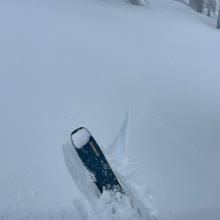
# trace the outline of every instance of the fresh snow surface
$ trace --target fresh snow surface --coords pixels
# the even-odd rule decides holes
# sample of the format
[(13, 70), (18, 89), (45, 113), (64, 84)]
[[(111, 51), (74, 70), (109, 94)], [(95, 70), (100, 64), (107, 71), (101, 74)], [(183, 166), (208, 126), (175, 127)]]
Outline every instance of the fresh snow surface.
[[(123, 188), (126, 193), (120, 200), (116, 194), (117, 201), (112, 197), (110, 193), (106, 191), (101, 195), (97, 188), (93, 182), (94, 178), (94, 174), (87, 170), (79, 158), (75, 150), (70, 142), (63, 145), (63, 152), (67, 168), (75, 183), (78, 188), (82, 194), (84, 199), (80, 199), (78, 202), (82, 203), (82, 206), (86, 207), (88, 217), (94, 219), (130, 219), (137, 220), (146, 219), (144, 220), (156, 219), (158, 218), (158, 214), (150, 196), (145, 191), (145, 189), (140, 187), (140, 185), (136, 185), (134, 181), (128, 181), (129, 179), (128, 174), (124, 174), (121, 170), (113, 166), (116, 173), (118, 179), (121, 183)], [(120, 159), (122, 155), (118, 155), (114, 158), (116, 161), (117, 159), (124, 171), (130, 168)], [(111, 159), (111, 155), (106, 154), (112, 165), (114, 165)], [(124, 142), (121, 142), (120, 148), (125, 148)], [(121, 131), (118, 135), (122, 134), (122, 130)], [(125, 128), (123, 125), (122, 129)]]
[(84, 128), (83, 128), (79, 130), (71, 136), (73, 143), (76, 148), (82, 148), (85, 144), (89, 142), (90, 135), (88, 131)]
[[(148, 0), (149, 5), (137, 7), (123, 0), (0, 0), (0, 7), (0, 219), (9, 220), (51, 219), (56, 220), (116, 219), (114, 215), (106, 215), (112, 210), (106, 197), (94, 200), (97, 208), (93, 209), (90, 201), (98, 196), (93, 185), (86, 184), (91, 178), (91, 174), (82, 169), (76, 169), (81, 163), (73, 160), (74, 156), (68, 147), (63, 147), (64, 157), (61, 149), (65, 142), (70, 142), (70, 133), (75, 129), (82, 126), (87, 127), (106, 154), (112, 168), (131, 196), (146, 214), (146, 219), (157, 217), (164, 220), (220, 220), (220, 101), (219, 97), (220, 91), (219, 57), (220, 45), (220, 32), (215, 29), (215, 20), (195, 12), (184, 4), (171, 0)], [(125, 201), (117, 214), (117, 219), (125, 219), (128, 207)], [(133, 213), (128, 214), (132, 219)]]

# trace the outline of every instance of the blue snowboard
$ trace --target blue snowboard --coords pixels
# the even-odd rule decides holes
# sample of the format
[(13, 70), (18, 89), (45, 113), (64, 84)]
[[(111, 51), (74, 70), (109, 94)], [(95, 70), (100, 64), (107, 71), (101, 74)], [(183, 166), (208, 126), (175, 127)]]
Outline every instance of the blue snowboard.
[[(92, 178), (101, 193), (102, 193), (104, 189), (109, 190), (115, 192), (119, 192), (123, 194), (125, 194), (120, 184), (112, 170), (109, 164), (99, 146), (93, 137), (87, 129), (83, 127), (80, 127), (72, 132), (71, 135), (71, 141), (79, 157), (89, 172), (92, 173)], [(86, 139), (85, 136), (80, 136), (81, 132), (82, 133), (86, 134)], [(79, 145), (80, 142), (80, 147), (76, 145)], [(75, 143), (77, 140), (77, 144)]]

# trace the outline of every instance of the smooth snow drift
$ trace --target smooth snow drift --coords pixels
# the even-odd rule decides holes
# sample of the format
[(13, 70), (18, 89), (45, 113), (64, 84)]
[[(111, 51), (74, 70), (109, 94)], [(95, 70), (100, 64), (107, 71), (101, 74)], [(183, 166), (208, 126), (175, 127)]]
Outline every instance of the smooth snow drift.
[(71, 135), (72, 140), (75, 147), (79, 149), (80, 148), (81, 148), (87, 143), (88, 143), (90, 137), (90, 133), (86, 130), (88, 129), (83, 128), (81, 129), (80, 129), (75, 133)]

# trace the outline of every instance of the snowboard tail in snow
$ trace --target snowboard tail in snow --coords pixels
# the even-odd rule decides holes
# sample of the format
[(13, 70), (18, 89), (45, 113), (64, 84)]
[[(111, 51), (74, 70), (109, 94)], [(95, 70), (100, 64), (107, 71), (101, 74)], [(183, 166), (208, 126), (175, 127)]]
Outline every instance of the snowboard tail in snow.
[(125, 194), (120, 184), (104, 155), (99, 146), (91, 134), (86, 128), (82, 127), (80, 127), (72, 132), (71, 135), (71, 141), (79, 157), (83, 163), (84, 165), (91, 174), (91, 177), (93, 181), (94, 182), (101, 193), (105, 190), (109, 190), (115, 192), (119, 192), (123, 194)]

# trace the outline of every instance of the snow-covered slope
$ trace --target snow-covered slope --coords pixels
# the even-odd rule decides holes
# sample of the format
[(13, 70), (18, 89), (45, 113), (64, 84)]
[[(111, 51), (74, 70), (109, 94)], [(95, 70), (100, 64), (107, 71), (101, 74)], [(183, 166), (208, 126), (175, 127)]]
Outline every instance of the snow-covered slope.
[(62, 1), (56, 0), (34, 1), (19, 0), (0, 1), (0, 156), (0, 219), (7, 219), (84, 219), (89, 218), (87, 211), (79, 208), (73, 200), (79, 202), (82, 196), (66, 169), (62, 153), (62, 145), (69, 139), (69, 135), (72, 130), (82, 125), (88, 127), (103, 148), (111, 145), (124, 121), (125, 115), (129, 111), (129, 132), (127, 136), (127, 152), (131, 170), (135, 170), (135, 176), (131, 181), (148, 188), (148, 194), (152, 196), (158, 211), (163, 219), (214, 220), (220, 219), (220, 179), (219, 175), (220, 163), (220, 103), (219, 70), (220, 32), (214, 29), (214, 22), (190, 10), (186, 5), (170, 0), (149, 0), (149, 7), (137, 7), (121, 1), (80, 0)]

